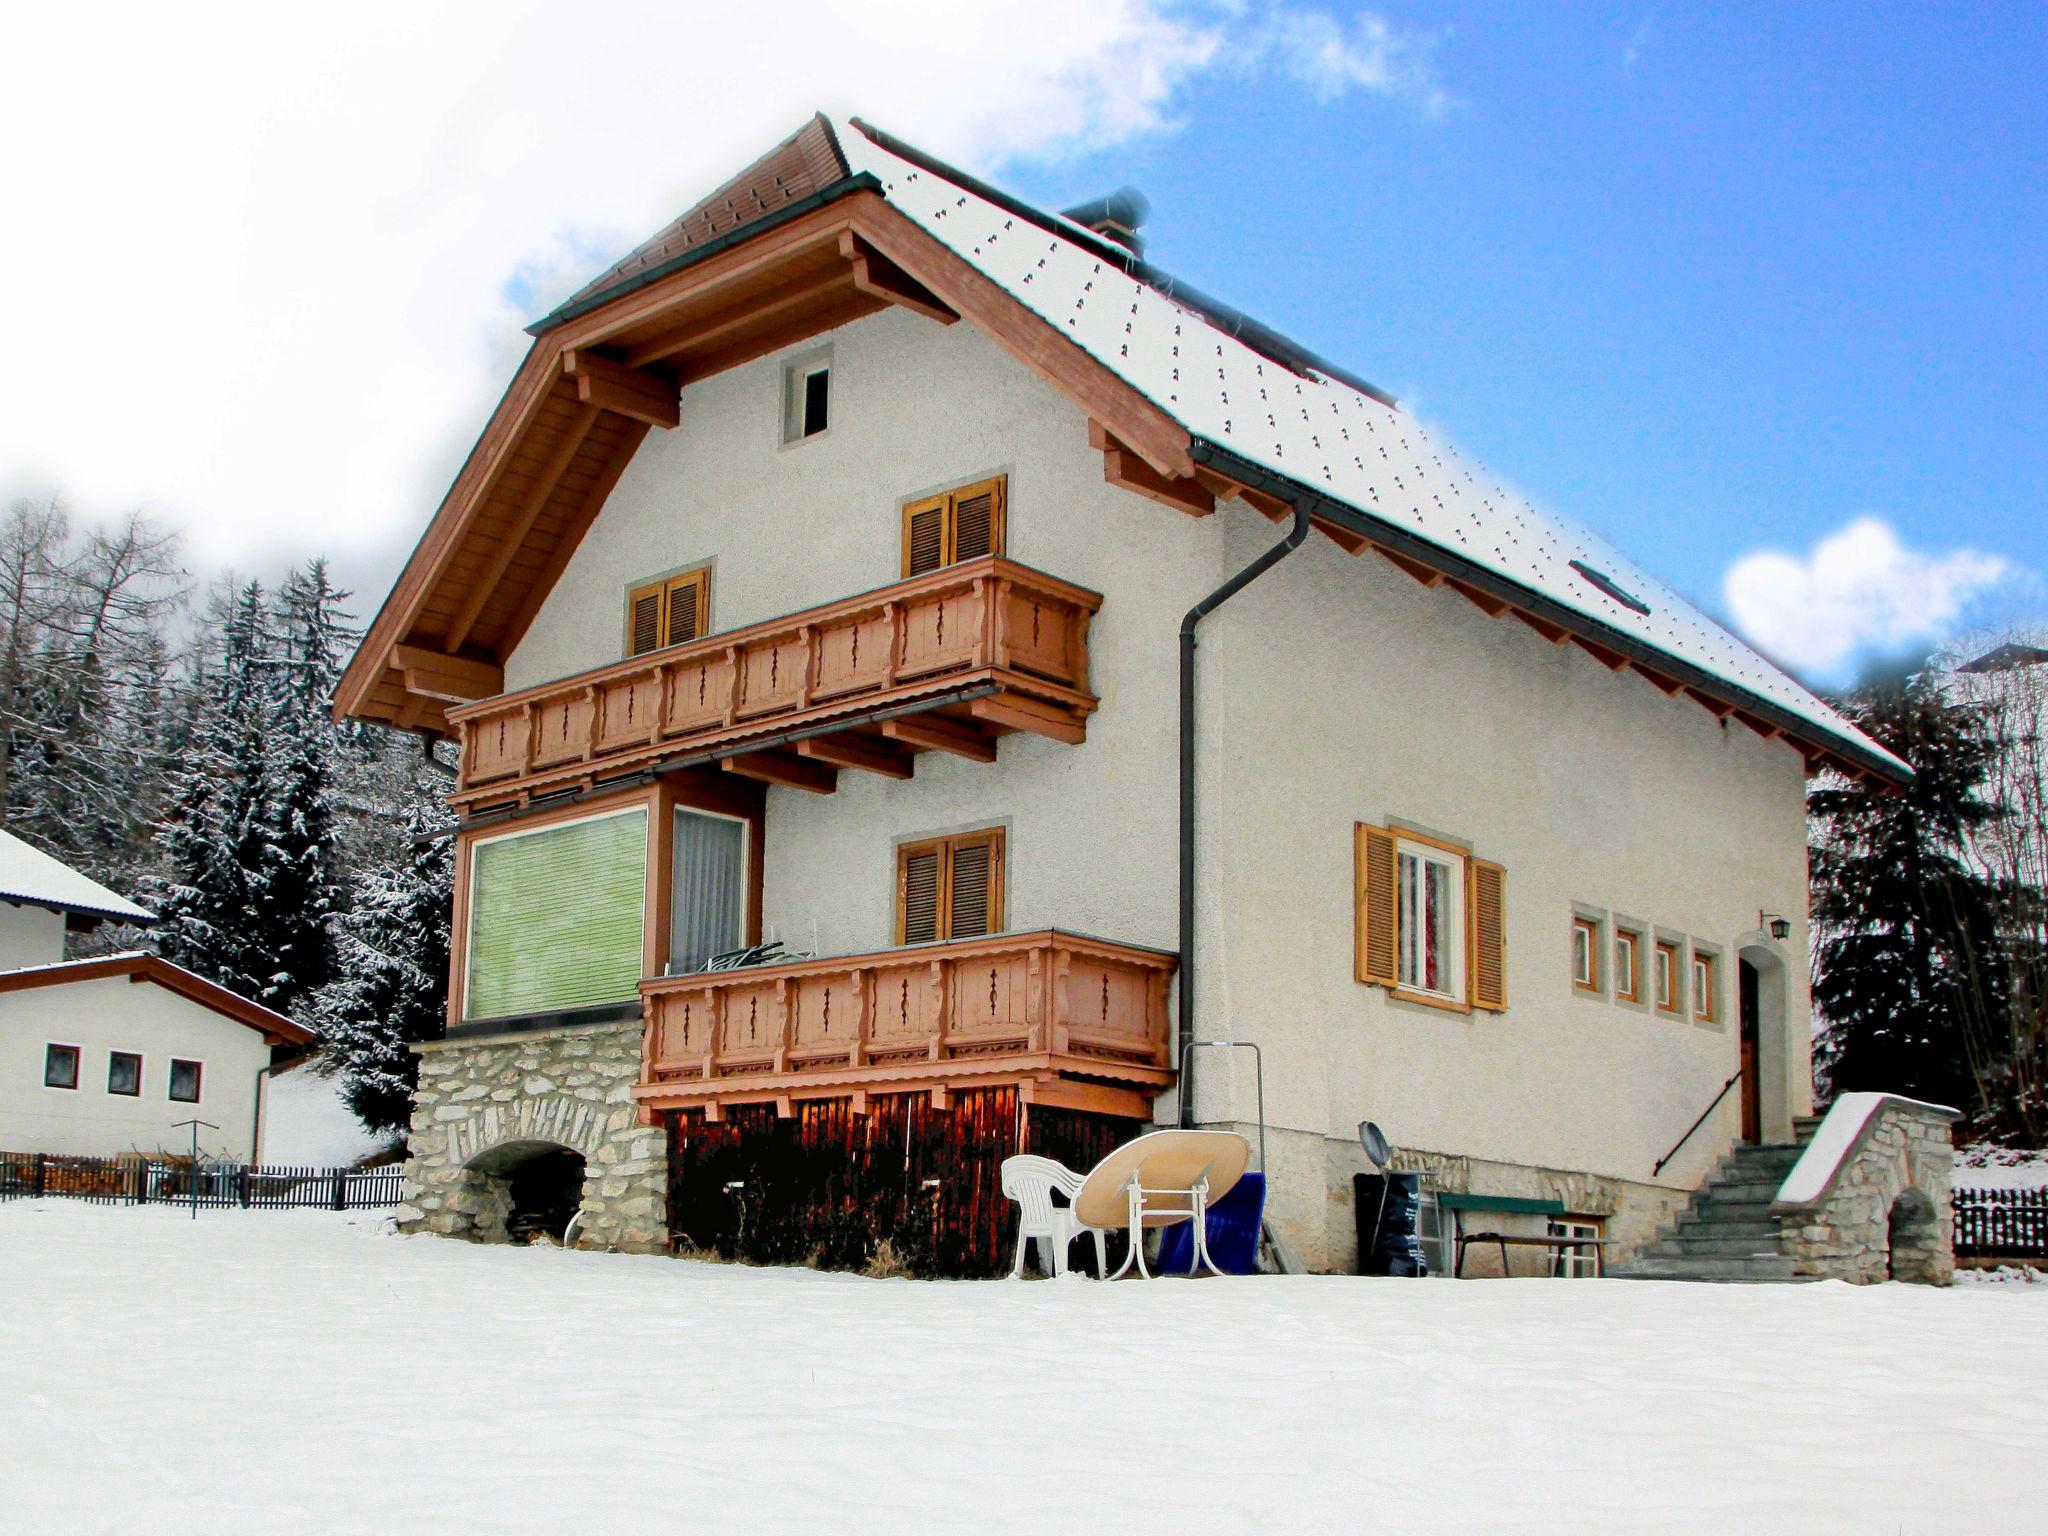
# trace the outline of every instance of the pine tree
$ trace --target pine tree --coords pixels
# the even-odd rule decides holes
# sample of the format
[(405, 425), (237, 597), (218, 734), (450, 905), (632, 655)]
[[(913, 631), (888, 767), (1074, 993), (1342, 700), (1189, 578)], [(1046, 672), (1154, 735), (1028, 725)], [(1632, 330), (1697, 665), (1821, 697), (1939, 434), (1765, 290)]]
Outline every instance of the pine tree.
[(166, 866), (157, 900), (156, 947), (163, 956), (250, 998), (260, 997), (274, 971), (259, 909), (266, 852), (266, 727), (270, 713), (263, 664), (269, 645), (266, 608), (261, 587), (254, 583), (216, 598), (213, 616), (221, 632), (217, 656), (202, 661), (199, 711), (173, 783), (171, 811), (160, 835)]
[(330, 1058), (338, 1063), (348, 1103), (367, 1127), (377, 1131), (402, 1131), (409, 1125), (411, 1096), (417, 1079), (417, 1059), (408, 1046), (441, 1036), (445, 1020), (454, 842), (445, 810), (427, 783), (417, 782), (403, 819), (405, 838), (392, 862), (361, 872), (353, 906), (340, 923), (338, 977), (317, 998), (314, 1014)]
[(1898, 1092), (1970, 1109), (1978, 1103), (1969, 1041), (1986, 1019), (2004, 1012), (2003, 966), (1998, 963), (1998, 890), (1965, 855), (1970, 834), (1994, 813), (1982, 794), (1993, 748), (1975, 712), (1951, 705), (1929, 673), (1917, 671), (1872, 679), (1841, 705), (1853, 723), (1916, 769), (1913, 781), (1900, 791), (1828, 778), (1809, 793), (1808, 807), (1817, 838), (1811, 850), (1812, 901), (1816, 935), (1813, 1000), (1822, 1021), (1821, 1066), (1830, 1093), (1859, 1090)]
[(267, 944), (267, 972), (255, 998), (287, 1014), (329, 982), (334, 970), (334, 925), (340, 905), (330, 780), (342, 733), (330, 713), (334, 686), (353, 640), (338, 611), (347, 595), (332, 588), (323, 559), (291, 573), (279, 591), (274, 612), (275, 648), (264, 659), (270, 694), (260, 799), (262, 842), (260, 862), (247, 872), (258, 929)]

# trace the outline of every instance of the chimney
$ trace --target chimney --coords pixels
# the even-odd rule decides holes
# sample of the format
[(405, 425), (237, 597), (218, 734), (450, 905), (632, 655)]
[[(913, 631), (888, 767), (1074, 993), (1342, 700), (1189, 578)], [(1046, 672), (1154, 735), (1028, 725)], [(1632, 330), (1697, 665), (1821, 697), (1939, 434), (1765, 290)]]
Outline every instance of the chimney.
[(1143, 242), (1137, 232), (1149, 215), (1149, 203), (1139, 189), (1126, 185), (1107, 195), (1064, 211), (1064, 217), (1128, 249), (1135, 255), (1143, 255)]

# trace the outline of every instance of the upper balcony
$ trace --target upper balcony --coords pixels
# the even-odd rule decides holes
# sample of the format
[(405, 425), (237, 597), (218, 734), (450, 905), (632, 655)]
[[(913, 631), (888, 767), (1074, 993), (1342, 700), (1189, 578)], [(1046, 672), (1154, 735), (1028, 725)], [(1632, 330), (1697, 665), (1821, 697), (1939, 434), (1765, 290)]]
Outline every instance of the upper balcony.
[(453, 801), (464, 812), (589, 785), (658, 766), (711, 765), (768, 782), (829, 794), (842, 767), (908, 779), (918, 752), (935, 749), (992, 762), (996, 737), (1018, 729), (1077, 744), (1098, 701), (1088, 690), (1087, 631), (1100, 595), (999, 556), (988, 556), (920, 575), (859, 596), (722, 633), (448, 711), (461, 740), (461, 770)]

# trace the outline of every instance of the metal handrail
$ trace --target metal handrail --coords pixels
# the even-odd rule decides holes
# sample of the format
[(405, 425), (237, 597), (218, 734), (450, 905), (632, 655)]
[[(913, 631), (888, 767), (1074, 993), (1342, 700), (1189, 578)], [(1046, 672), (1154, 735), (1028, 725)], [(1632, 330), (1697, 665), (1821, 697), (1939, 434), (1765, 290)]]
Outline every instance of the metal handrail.
[(1743, 1076), (1742, 1070), (1739, 1066), (1737, 1071), (1725, 1082), (1713, 1099), (1692, 1124), (1653, 1167), (1653, 1178), (1659, 1175), (1663, 1167), (1673, 1159), (1679, 1150), (1706, 1121), (1729, 1091)]

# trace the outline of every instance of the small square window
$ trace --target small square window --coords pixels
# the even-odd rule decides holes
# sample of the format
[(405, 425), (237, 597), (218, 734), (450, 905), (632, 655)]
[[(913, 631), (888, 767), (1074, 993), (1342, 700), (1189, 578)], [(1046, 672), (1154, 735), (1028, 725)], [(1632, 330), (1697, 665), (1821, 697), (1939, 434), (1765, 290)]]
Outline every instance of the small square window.
[(1576, 989), (1585, 992), (1598, 992), (1601, 987), (1599, 968), (1599, 923), (1593, 918), (1575, 917), (1572, 922), (1571, 942), (1573, 983)]
[(169, 1097), (173, 1102), (198, 1103), (201, 1096), (202, 1063), (190, 1060), (173, 1059), (170, 1066)]
[[(1553, 1252), (1551, 1274), (1560, 1278), (1596, 1278), (1601, 1272), (1598, 1246), (1560, 1246)], [(1570, 1239), (1589, 1244), (1597, 1242), (1602, 1234), (1602, 1224), (1596, 1220), (1572, 1217), (1554, 1218), (1548, 1220), (1546, 1235), (1554, 1239)]]
[(1717, 1021), (1716, 956), (1695, 950), (1692, 962), (1693, 1016), (1698, 1022), (1711, 1024)]
[(139, 1054), (114, 1050), (109, 1055), (107, 1090), (109, 1094), (134, 1097), (140, 1094), (144, 1058)]
[(52, 1088), (74, 1090), (78, 1087), (81, 1052), (79, 1047), (54, 1044), (47, 1044), (46, 1052), (44, 1086)]
[(1625, 1002), (1640, 1003), (1643, 997), (1641, 970), (1641, 936), (1635, 932), (1617, 928), (1615, 940), (1615, 986), (1617, 999)]
[(1678, 946), (1672, 942), (1658, 941), (1655, 947), (1656, 1008), (1666, 1012), (1678, 1012), (1680, 1008), (1680, 960)]
[(830, 425), (831, 381), (831, 360), (828, 354), (816, 354), (788, 365), (784, 373), (783, 406), (783, 440), (785, 444), (798, 442), (823, 434)]

